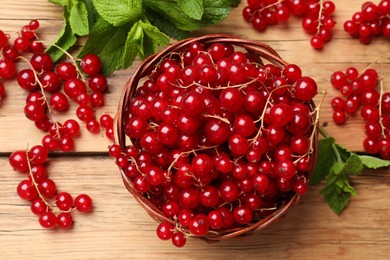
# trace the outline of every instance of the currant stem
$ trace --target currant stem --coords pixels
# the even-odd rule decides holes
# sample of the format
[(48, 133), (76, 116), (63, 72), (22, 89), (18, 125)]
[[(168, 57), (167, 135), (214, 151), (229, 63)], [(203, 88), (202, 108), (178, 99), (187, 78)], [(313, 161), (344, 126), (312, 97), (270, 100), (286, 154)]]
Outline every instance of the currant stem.
[(205, 114), (202, 115), (205, 117), (214, 118), (222, 121), (226, 123), (226, 124), (230, 124), (230, 122), (227, 118), (223, 118), (219, 116), (215, 115)]
[[(60, 50), (61, 51), (71, 60), (75, 67), (82, 80), (85, 82), (86, 80), (84, 76), (77, 63), (77, 59), (74, 58), (71, 54), (61, 47), (55, 44), (56, 43), (51, 43), (51, 47), (52, 46)], [(48, 42), (43, 41), (39, 41), (39, 42), (46, 43)]]
[(282, 85), (284, 86), (280, 86), (272, 90), (269, 94), (267, 98), (267, 100), (262, 113), (259, 119), (254, 122), (256, 123), (261, 122), (259, 129), (256, 135), (252, 140), (252, 144), (253, 143), (261, 136), (262, 130), (264, 127), (264, 120), (265, 114), (267, 110), (268, 105), (271, 104), (271, 99), (273, 92), (282, 88), (289, 87), (291, 87), (291, 85)]
[[(26, 62), (30, 67), (33, 72), (35, 80), (39, 86), (42, 94), (42, 97), (48, 110), (50, 116), (53, 123), (58, 125), (57, 122), (57, 121), (51, 108), (48, 102), (48, 100), (45, 94), (44, 88), (37, 74), (37, 73), (30, 62), (25, 58), (23, 56), (19, 56), (18, 58)], [(58, 129), (57, 130), (58, 132)]]
[(318, 2), (320, 6), (318, 18), (317, 33), (317, 35), (320, 31), (322, 25), (321, 18), (323, 10), (323, 4), (324, 0), (319, 0), (319, 2)]
[(272, 7), (277, 5), (285, 1), (286, 0), (282, 0), (278, 1), (274, 3), (264, 7), (261, 9), (257, 11), (260, 12), (260, 13), (265, 10)]
[(384, 124), (383, 126), (382, 109), (382, 102), (384, 90), (383, 77), (383, 75), (381, 75), (379, 82), (380, 86), (380, 90), (379, 107), (379, 123), (381, 127), (381, 133), (382, 137), (386, 138), (385, 129)]
[[(339, 152), (336, 146), (336, 143), (333, 143), (332, 146), (332, 148), (336, 156), (337, 162), (342, 163), (340, 162), (344, 162), (343, 161)], [(327, 132), (322, 126), (319, 126), (319, 131), (322, 136), (327, 139), (327, 138), (331, 138), (331, 137)]]
[(191, 150), (189, 151), (180, 153), (172, 162), (169, 166), (167, 170), (168, 173), (171, 173), (171, 169), (172, 169), (174, 165), (182, 156), (187, 155), (193, 153), (197, 153), (195, 152), (205, 150), (217, 148), (218, 146), (219, 145), (215, 145), (213, 146), (207, 147), (203, 147), (196, 149)]
[(37, 192), (39, 197), (45, 204), (50, 210), (50, 211), (54, 212), (54, 210), (52, 206), (46, 200), (40, 191), (38, 187), (38, 184), (35, 179), (33, 174), (32, 173), (32, 169), (28, 153), (28, 148), (26, 149), (27, 163), (29, 171), (29, 175), (34, 186)]

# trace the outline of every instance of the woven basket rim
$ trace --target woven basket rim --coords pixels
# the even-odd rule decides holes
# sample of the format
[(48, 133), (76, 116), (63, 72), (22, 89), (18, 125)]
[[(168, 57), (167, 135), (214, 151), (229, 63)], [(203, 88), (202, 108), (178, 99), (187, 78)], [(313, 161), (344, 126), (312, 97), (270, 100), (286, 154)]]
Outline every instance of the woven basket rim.
[[(129, 101), (133, 95), (140, 79), (144, 77), (149, 67), (173, 51), (177, 52), (186, 47), (193, 42), (197, 42), (210, 44), (217, 43), (228, 43), (245, 49), (249, 52), (253, 52), (278, 67), (282, 68), (289, 64), (281, 58), (277, 52), (267, 44), (258, 41), (246, 40), (232, 35), (222, 34), (215, 34), (192, 38), (179, 41), (171, 45), (162, 51), (149, 57), (143, 61), (126, 83), (123, 89), (119, 103), (114, 125), (115, 139), (116, 143), (120, 145), (123, 151), (126, 145), (126, 137), (124, 131), (124, 122), (123, 118)], [(219, 241), (251, 233), (258, 230), (261, 230), (278, 221), (292, 209), (297, 205), (301, 198), (300, 195), (294, 194), (289, 200), (269, 215), (256, 222), (244, 227), (228, 229), (217, 232), (210, 232), (200, 239), (210, 242)], [(175, 221), (164, 216), (161, 211), (144, 196), (136, 191), (130, 179), (125, 173), (123, 169), (120, 169), (121, 176), (124, 184), (127, 189), (152, 218), (159, 222), (165, 221), (175, 225)], [(317, 145), (318, 135), (317, 131), (318, 123), (314, 126), (315, 130), (313, 146), (313, 168), (308, 174), (308, 180), (311, 176), (317, 159)], [(313, 112), (315, 107), (314, 102), (310, 101), (308, 104)]]

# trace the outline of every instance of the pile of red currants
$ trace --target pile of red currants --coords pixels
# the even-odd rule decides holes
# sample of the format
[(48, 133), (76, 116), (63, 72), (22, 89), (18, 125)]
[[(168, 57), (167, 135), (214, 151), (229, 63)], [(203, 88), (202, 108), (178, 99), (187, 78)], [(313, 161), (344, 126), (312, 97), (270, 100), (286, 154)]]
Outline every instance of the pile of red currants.
[[(103, 114), (97, 122), (94, 109), (104, 105), (104, 94), (107, 89), (107, 78), (100, 73), (102, 65), (99, 57), (94, 54), (88, 54), (78, 61), (69, 54), (65, 53), (71, 61), (54, 62), (51, 57), (46, 53), (42, 42), (38, 40), (37, 31), (40, 26), (38, 20), (31, 20), (29, 24), (23, 26), (13, 44), (9, 43), (11, 37), (0, 30), (0, 48), (2, 57), (0, 61), (0, 79), (5, 80), (15, 79), (20, 87), (28, 92), (24, 112), (27, 118), (34, 122), (37, 128), (47, 133), (42, 140), (42, 144), (31, 147), (31, 149), (15, 151), (9, 156), (9, 163), (15, 170), (26, 174), (28, 178), (18, 183), (17, 192), (20, 198), (31, 202), (31, 209), (33, 213), (39, 216), (39, 222), (43, 228), (53, 228), (57, 226), (63, 228), (71, 228), (73, 221), (71, 213), (76, 209), (82, 212), (90, 212), (92, 208), (92, 200), (88, 195), (82, 194), (73, 199), (69, 193), (63, 192), (57, 193), (57, 188), (55, 182), (49, 178), (45, 165), (47, 161), (49, 152), (60, 150), (66, 152), (75, 150), (74, 138), (80, 136), (80, 127), (79, 122), (73, 119), (69, 119), (61, 123), (56, 120), (56, 113), (65, 113), (69, 108), (69, 99), (72, 99), (79, 105), (75, 113), (80, 121), (84, 121), (89, 132), (94, 133), (100, 133), (101, 127), (105, 128), (106, 135), (109, 139), (113, 140), (113, 118), (107, 114)], [(30, 66), (26, 69), (18, 70), (17, 61), (23, 61)], [(0, 82), (0, 100), (5, 97), (4, 85)]]
[(361, 11), (354, 13), (351, 20), (347, 20), (344, 24), (344, 30), (352, 36), (358, 38), (361, 43), (368, 44), (372, 41), (372, 38), (376, 36), (383, 35), (385, 38), (390, 39), (390, 0), (381, 0), (378, 5), (377, 5), (372, 2), (367, 2), (363, 3), (361, 7)]
[(295, 194), (302, 195), (307, 191), (310, 174), (313, 167), (317, 111), (311, 100), (317, 93), (317, 84), (312, 78), (302, 75), (300, 67), (293, 64), (275, 65), (271, 63), (263, 64), (259, 56), (229, 43), (202, 43), (194, 41), (176, 51), (168, 52), (150, 68), (144, 68), (148, 75), (137, 81), (135, 93), (123, 109), (121, 125), (124, 133), (131, 142), (129, 145), (119, 143), (110, 147), (109, 154), (114, 157), (123, 174), (129, 179), (135, 192), (153, 204), (168, 221), (162, 221), (157, 230), (158, 238), (170, 241), (179, 248), (184, 245), (188, 236), (209, 237), (218, 232), (238, 229), (252, 225), (279, 208)]
[(251, 23), (254, 28), (260, 31), (264, 31), (268, 25), (287, 22), (291, 14), (303, 18), (302, 23), (303, 28), (308, 34), (313, 35), (310, 41), (311, 46), (316, 49), (320, 49), (323, 47), (324, 43), (330, 40), (332, 36), (332, 31), (335, 25), (335, 22), (332, 16), (335, 10), (335, 5), (333, 1), (313, 0), (247, 0), (248, 5), (243, 10), (243, 16), (246, 21)]
[[(376, 70), (369, 68), (363, 71), (360, 75), (356, 68), (350, 67), (345, 72), (339, 71), (334, 72), (331, 76), (331, 83), (334, 88), (338, 89), (344, 98), (340, 97), (334, 97), (331, 101), (331, 105), (333, 109), (333, 119), (335, 123), (341, 125), (345, 123), (349, 115), (354, 115), (361, 107), (360, 114), (365, 122), (365, 132), (367, 136), (363, 143), (365, 151), (370, 154), (378, 154), (385, 159), (390, 159), (390, 138), (388, 137), (390, 133), (390, 92), (383, 92), (383, 83)], [(379, 91), (376, 87), (380, 85)]]

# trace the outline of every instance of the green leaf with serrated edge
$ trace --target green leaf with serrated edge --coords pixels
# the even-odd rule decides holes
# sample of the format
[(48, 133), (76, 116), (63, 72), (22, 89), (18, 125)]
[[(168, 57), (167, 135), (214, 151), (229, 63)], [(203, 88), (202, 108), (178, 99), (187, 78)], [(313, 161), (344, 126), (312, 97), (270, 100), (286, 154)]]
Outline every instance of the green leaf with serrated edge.
[(68, 0), (49, 0), (49, 2), (55, 4), (59, 5), (64, 6), (68, 4)]
[(168, 20), (158, 13), (150, 9), (146, 9), (145, 11), (146, 15), (151, 23), (152, 24), (157, 27), (160, 31), (164, 33), (170, 37), (177, 40), (181, 40), (190, 37), (190, 36), (189, 32), (182, 30), (175, 26), (172, 22)]
[(153, 54), (157, 52), (158, 50), (158, 46), (155, 41), (146, 34), (145, 33), (143, 41), (144, 47), (143, 45), (144, 55), (140, 57), (142, 58), (140, 59), (144, 59)]
[(153, 10), (158, 13), (159, 13), (181, 30), (188, 31), (193, 31), (218, 22), (220, 21), (228, 15), (231, 9), (228, 2), (225, 0), (203, 0), (204, 12), (201, 20), (194, 19), (183, 13), (181, 9), (177, 4), (176, 0), (144, 0), (143, 2), (146, 7)]
[(320, 183), (330, 172), (330, 170), (333, 165), (336, 161), (336, 156), (332, 147), (335, 141), (332, 137), (328, 138), (327, 138), (319, 140), (318, 145), (318, 154), (322, 156), (318, 156), (317, 161), (313, 175), (310, 180), (310, 184), (314, 185)]
[(140, 25), (145, 33), (151, 38), (154, 43), (160, 46), (164, 46), (169, 44), (169, 38), (156, 27), (149, 23), (148, 23), (141, 21), (140, 20)]
[(333, 166), (327, 180), (326, 186), (321, 190), (321, 194), (323, 194), (329, 206), (335, 213), (339, 215), (349, 202), (350, 197), (356, 195), (355, 189), (350, 185), (348, 177), (345, 171), (346, 164), (342, 162), (336, 162)]
[(336, 148), (337, 148), (341, 158), (342, 158), (342, 160), (346, 161), (351, 156), (352, 152), (346, 148), (341, 145), (337, 143), (335, 143)]
[(136, 41), (136, 45), (140, 56), (143, 57), (144, 55), (144, 42), (143, 44), (144, 38), (144, 33), (142, 29), (140, 31), (141, 37)]
[(390, 166), (390, 160), (385, 160), (381, 159), (371, 156), (363, 155), (359, 155), (359, 157), (361, 160), (364, 166), (365, 167), (371, 169), (376, 169)]
[(89, 29), (88, 12), (84, 2), (78, 2), (78, 3), (72, 6), (70, 11), (69, 22), (69, 23), (74, 34), (81, 36), (87, 35), (89, 33)]
[(219, 23), (221, 21), (230, 13), (231, 9), (229, 2), (226, 0), (204, 0), (204, 14), (202, 18), (206, 23), (213, 24)]
[(348, 205), (351, 195), (351, 194), (347, 192), (343, 192), (339, 193), (335, 188), (333, 191), (325, 195), (325, 199), (330, 208), (338, 215), (340, 215), (345, 207)]
[(344, 183), (346, 184), (343, 187), (343, 191), (349, 193), (353, 196), (355, 196), (357, 193), (355, 189), (350, 185), (349, 181)]
[(92, 28), (94, 24), (95, 24), (98, 19), (99, 16), (93, 4), (92, 0), (82, 0), (84, 3), (86, 7), (88, 15), (89, 28)]
[(113, 0), (109, 1), (105, 0), (93, 0), (96, 9), (100, 16), (104, 18), (108, 22), (115, 26), (119, 26), (127, 23), (133, 21), (137, 21), (141, 15), (143, 10), (142, 9), (142, 0)]
[(344, 174), (343, 170), (344, 170), (345, 163), (336, 161), (331, 167), (329, 171), (329, 174), (327, 179), (326, 186), (322, 189), (321, 193), (324, 194), (328, 193), (330, 191), (328, 190), (333, 190), (336, 186), (337, 188), (337, 182), (340, 178), (340, 176)]
[(204, 9), (203, 8), (203, 0), (177, 0), (179, 5), (185, 14), (192, 18), (197, 20), (201, 20), (203, 13)]
[[(76, 43), (77, 39), (72, 30), (69, 24), (68, 19), (69, 15), (66, 10), (66, 8), (64, 8), (63, 15), (65, 24), (63, 28), (59, 33), (56, 40), (55, 39), (54, 44), (60, 47), (65, 50), (67, 50), (71, 47)], [(53, 61), (56, 61), (61, 58), (64, 54), (60, 49), (52, 45), (46, 50), (46, 54), (47, 53), (52, 57)]]
[(363, 164), (361, 160), (357, 154), (353, 153), (351, 153), (351, 156), (347, 159), (344, 170), (346, 174), (361, 174), (362, 170), (363, 170)]
[(132, 64), (138, 53), (137, 42), (142, 36), (142, 29), (139, 25), (139, 22), (136, 22), (132, 27), (127, 36), (122, 63), (122, 67), (126, 68)]
[(122, 68), (123, 63), (122, 61), (128, 32), (128, 28), (130, 28), (130, 24), (126, 24), (118, 27), (115, 27), (100, 17), (90, 32), (89, 38), (84, 46), (80, 52), (79, 51), (78, 57), (83, 57), (85, 54), (90, 53), (97, 54), (102, 61), (103, 65), (103, 74), (108, 75), (114, 71)]
[(228, 1), (230, 5), (230, 6), (235, 7), (236, 7), (240, 4), (241, 0), (230, 0)]

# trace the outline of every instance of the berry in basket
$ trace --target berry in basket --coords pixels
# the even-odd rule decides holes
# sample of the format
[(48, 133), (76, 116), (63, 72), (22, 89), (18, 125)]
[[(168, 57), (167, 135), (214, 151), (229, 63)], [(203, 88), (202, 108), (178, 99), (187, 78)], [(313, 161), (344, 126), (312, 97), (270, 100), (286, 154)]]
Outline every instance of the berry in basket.
[(120, 103), (117, 118), (117, 144), (110, 147), (110, 153), (120, 168), (125, 185), (147, 212), (159, 222), (157, 234), (160, 239), (171, 240), (178, 248), (184, 245), (188, 236), (194, 236), (209, 241), (217, 241), (249, 233), (261, 229), (278, 220), (290, 210), (307, 190), (308, 184), (316, 159), (318, 112), (312, 101), (317, 92), (317, 84), (311, 77), (303, 76), (299, 67), (283, 61), (275, 51), (265, 44), (222, 35), (214, 35), (175, 43), (162, 52), (144, 61), (126, 85)]

